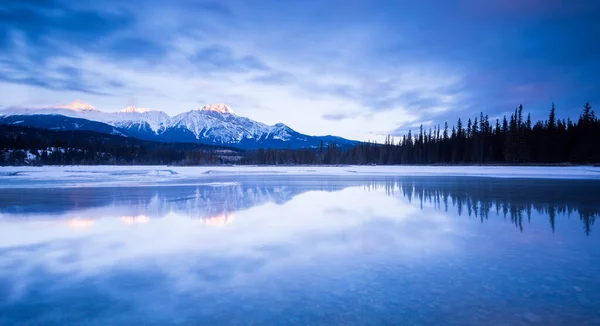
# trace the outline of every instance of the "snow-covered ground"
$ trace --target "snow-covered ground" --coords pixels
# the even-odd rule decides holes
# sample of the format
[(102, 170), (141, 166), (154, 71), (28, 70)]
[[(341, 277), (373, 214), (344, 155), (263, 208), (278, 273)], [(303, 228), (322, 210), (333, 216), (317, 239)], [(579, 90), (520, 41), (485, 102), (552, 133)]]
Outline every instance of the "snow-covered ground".
[(600, 179), (600, 167), (583, 166), (563, 167), (521, 167), (499, 166), (299, 166), (287, 167), (265, 166), (221, 166), (199, 167), (143, 166), (46, 166), (44, 167), (0, 167), (0, 188), (25, 187), (115, 186), (194, 184), (201, 183), (230, 182), (237, 177), (294, 176), (376, 177), (383, 176), (466, 176), (512, 178), (580, 179)]

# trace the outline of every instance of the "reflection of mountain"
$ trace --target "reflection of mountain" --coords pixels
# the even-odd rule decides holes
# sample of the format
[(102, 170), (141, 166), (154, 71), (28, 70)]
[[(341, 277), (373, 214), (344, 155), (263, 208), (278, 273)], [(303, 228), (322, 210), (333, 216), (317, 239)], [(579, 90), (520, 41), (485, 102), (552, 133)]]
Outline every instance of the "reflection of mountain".
[(382, 183), (369, 184), (367, 188), (385, 188), (386, 192), (391, 195), (398, 191), (411, 202), (417, 201), (422, 208), (425, 203), (448, 212), (449, 206), (454, 207), (460, 216), (467, 215), (471, 217), (479, 218), (482, 222), (489, 218), (490, 213), (495, 213), (509, 219), (522, 231), (524, 217), (531, 221), (531, 215), (534, 210), (539, 214), (548, 217), (551, 228), (554, 232), (556, 218), (560, 215), (570, 216), (574, 214), (578, 215), (583, 224), (585, 233), (589, 235), (596, 218), (600, 216), (600, 202), (597, 197), (600, 192), (600, 185), (599, 181), (587, 180), (503, 179), (499, 178), (459, 178), (455, 177), (439, 178), (413, 177), (415, 178), (400, 178)]
[(232, 222), (234, 212), (269, 202), (280, 204), (285, 203), (297, 195), (312, 190), (336, 190), (342, 187), (326, 187), (319, 183), (305, 183), (285, 185), (265, 182), (254, 183), (240, 183), (208, 184), (195, 186), (111, 188), (107, 187), (93, 188), (68, 188), (13, 190), (9, 189), (0, 189), (0, 218), (9, 219), (48, 219), (65, 218), (76, 227), (90, 226), (94, 218), (120, 216), (123, 222), (132, 225), (146, 222), (151, 218), (161, 218), (173, 213), (204, 220), (209, 225), (223, 225)]
[(149, 216), (145, 215), (139, 215), (135, 216), (122, 216), (121, 219), (123, 222), (130, 225), (147, 223), (149, 220), (150, 219)]
[(209, 226), (223, 226), (231, 223), (234, 219), (234, 215), (232, 214), (227, 215), (225, 214), (219, 214), (221, 215), (210, 216), (203, 219), (204, 223)]
[(85, 229), (90, 227), (94, 222), (94, 220), (90, 219), (74, 218), (66, 221), (66, 225), (73, 229)]

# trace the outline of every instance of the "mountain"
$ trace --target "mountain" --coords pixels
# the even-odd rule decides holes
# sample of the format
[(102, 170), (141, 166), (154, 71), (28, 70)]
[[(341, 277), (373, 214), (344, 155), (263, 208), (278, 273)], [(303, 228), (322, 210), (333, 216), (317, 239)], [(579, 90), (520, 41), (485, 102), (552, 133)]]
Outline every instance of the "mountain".
[[(316, 148), (322, 143), (326, 145), (334, 142), (340, 146), (356, 144), (356, 141), (332, 136), (311, 136), (299, 133), (283, 123), (279, 123), (271, 126), (245, 117), (239, 116), (225, 104), (207, 105), (201, 108), (180, 114), (172, 117), (163, 112), (130, 106), (119, 111), (111, 113), (102, 112), (85, 102), (78, 100), (67, 105), (45, 108), (10, 108), (0, 112), (0, 124), (20, 124), (40, 128), (56, 130), (87, 130), (112, 134), (120, 134), (145, 140), (168, 142), (192, 142), (250, 149), (265, 148)], [(103, 123), (105, 126), (96, 125), (91, 122)], [(46, 121), (43, 121), (45, 116), (53, 116)], [(86, 124), (82, 119), (89, 120)]]
[(0, 116), (0, 125), (6, 125), (30, 127), (38, 128), (42, 129), (62, 131), (66, 130), (75, 131), (91, 131), (106, 134), (124, 136), (128, 136), (115, 127), (105, 123), (78, 118), (73, 118), (61, 115), (53, 115), (34, 114), (30, 115)]

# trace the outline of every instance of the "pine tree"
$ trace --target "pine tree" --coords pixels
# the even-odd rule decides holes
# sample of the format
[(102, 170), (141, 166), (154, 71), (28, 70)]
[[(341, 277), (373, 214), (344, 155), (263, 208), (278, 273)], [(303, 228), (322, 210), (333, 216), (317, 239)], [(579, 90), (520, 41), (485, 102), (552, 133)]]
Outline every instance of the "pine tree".
[(556, 127), (555, 109), (555, 105), (553, 101), (552, 106), (549, 116), (548, 125), (548, 129), (549, 131), (553, 131)]

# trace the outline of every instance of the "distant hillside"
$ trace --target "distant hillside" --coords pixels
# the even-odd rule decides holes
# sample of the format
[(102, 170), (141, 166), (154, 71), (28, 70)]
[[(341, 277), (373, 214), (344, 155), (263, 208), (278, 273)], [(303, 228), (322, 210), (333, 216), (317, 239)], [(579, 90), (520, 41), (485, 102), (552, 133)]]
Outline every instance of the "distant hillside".
[(190, 143), (168, 143), (149, 141), (86, 130), (59, 131), (12, 125), (0, 125), (0, 165), (45, 164), (164, 164), (190, 165), (227, 163), (238, 160), (241, 154), (240, 150), (224, 147)]

